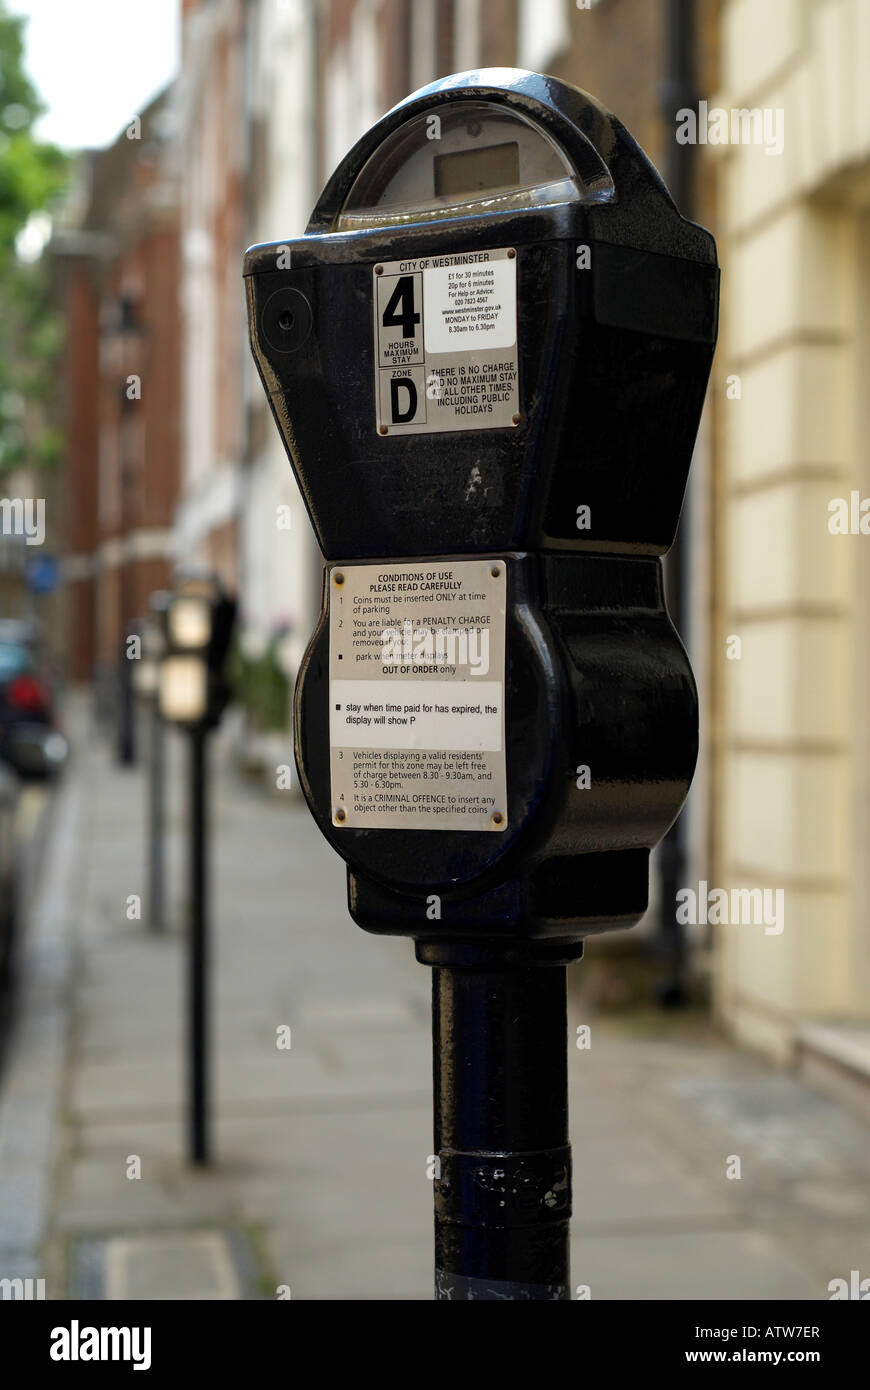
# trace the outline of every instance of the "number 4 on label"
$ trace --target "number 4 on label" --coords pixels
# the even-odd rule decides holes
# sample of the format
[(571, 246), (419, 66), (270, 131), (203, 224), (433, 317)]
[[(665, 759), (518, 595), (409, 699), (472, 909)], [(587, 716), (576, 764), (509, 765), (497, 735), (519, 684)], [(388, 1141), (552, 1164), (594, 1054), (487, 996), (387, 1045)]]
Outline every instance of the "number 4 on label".
[(404, 338), (415, 338), (415, 325), (420, 322), (420, 313), (415, 311), (414, 277), (410, 275), (399, 276), (395, 287), (383, 314), (382, 323), (384, 327), (400, 327)]

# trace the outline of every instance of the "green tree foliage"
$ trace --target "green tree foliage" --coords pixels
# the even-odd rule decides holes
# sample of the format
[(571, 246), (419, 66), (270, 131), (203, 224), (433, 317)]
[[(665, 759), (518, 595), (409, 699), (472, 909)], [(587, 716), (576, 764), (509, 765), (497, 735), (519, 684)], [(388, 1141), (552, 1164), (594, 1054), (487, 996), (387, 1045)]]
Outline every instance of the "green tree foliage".
[(255, 658), (245, 657), (238, 640), (233, 644), (228, 665), (228, 673), (235, 698), (244, 705), (257, 731), (287, 730), (290, 713), (290, 684), (278, 660), (277, 648), (288, 630), (282, 627), (273, 633), (263, 654)]
[(61, 324), (50, 304), (47, 268), (40, 262), (26, 264), (16, 256), (15, 241), (33, 213), (49, 209), (66, 183), (67, 159), (57, 147), (35, 139), (31, 129), (44, 108), (23, 68), (23, 19), (10, 15), (0, 0), (0, 473), (19, 466), (49, 466), (58, 456), (61, 441), (48, 425), (45, 408), (54, 391), (55, 372), (62, 341)]

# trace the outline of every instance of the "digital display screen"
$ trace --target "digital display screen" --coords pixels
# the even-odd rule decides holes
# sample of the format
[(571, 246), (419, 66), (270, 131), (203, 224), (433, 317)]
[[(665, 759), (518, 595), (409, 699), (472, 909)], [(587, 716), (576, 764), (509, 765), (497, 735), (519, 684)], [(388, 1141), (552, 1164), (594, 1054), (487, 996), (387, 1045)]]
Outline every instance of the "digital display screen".
[(434, 163), (435, 196), (454, 196), (513, 186), (519, 182), (519, 154), (517, 142), (511, 142), (435, 156)]

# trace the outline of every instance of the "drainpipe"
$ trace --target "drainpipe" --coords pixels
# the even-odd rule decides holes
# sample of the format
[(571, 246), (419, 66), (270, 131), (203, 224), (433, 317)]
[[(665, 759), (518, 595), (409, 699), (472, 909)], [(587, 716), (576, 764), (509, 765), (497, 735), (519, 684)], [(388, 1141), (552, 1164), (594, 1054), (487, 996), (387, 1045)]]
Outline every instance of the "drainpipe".
[[(676, 112), (685, 107), (697, 109), (698, 94), (694, 74), (696, 0), (665, 0), (665, 75), (661, 92), (661, 107), (665, 131), (663, 178), (682, 216), (692, 218), (694, 211), (694, 146), (676, 143)], [(676, 919), (676, 892), (686, 885), (687, 855), (686, 819), (683, 812), (664, 839), (659, 854), (659, 954), (663, 965), (657, 988), (658, 1002), (665, 1008), (684, 1008), (689, 1000), (687, 939), (685, 929)], [(675, 542), (665, 562), (665, 591), (672, 620), (686, 646), (689, 640), (689, 609), (687, 589), (690, 571), (691, 487), (686, 496)]]

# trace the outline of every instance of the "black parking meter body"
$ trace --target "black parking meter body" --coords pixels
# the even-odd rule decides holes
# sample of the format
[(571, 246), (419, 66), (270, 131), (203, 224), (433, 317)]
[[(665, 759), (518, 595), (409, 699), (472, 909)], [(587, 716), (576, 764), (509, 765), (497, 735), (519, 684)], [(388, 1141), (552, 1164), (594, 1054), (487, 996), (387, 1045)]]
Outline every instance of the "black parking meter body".
[[(174, 589), (160, 605), (159, 613), (164, 639), (159, 700), (164, 718), (192, 732), (207, 733), (219, 724), (229, 698), (225, 667), (235, 623), (236, 601), (224, 592), (215, 576), (198, 574), (179, 578)], [(184, 692), (166, 691), (167, 663), (188, 663), (187, 667), (178, 664), (170, 674), (187, 685), (187, 699), (177, 697)]]
[[(301, 784), (318, 826), (347, 862), (350, 914), (366, 930), (411, 936), (420, 960), (435, 967), (438, 1292), (443, 1297), (564, 1297), (570, 1186), (564, 1099), (564, 964), (580, 955), (586, 934), (635, 924), (647, 908), (649, 855), (684, 803), (697, 756), (697, 696), (688, 659), (666, 612), (660, 560), (674, 539), (716, 339), (718, 274), (713, 238), (680, 216), (655, 170), (623, 126), (591, 97), (561, 82), (525, 72), (492, 70), (445, 78), (404, 101), (363, 136), (330, 178), (302, 238), (250, 249), (244, 263), (254, 357), (326, 561), (323, 612), (302, 666), (295, 696), (295, 748)], [(454, 687), (460, 704), (400, 684), (448, 672), (444, 658), (403, 613), (453, 586), (453, 680), (460, 681), (459, 604), (492, 638), (491, 700), (474, 700), (474, 671)], [(378, 689), (347, 678), (340, 661), (366, 664), (374, 629), (365, 608), (383, 612), (398, 663)], [(433, 754), (438, 712), (454, 711), (480, 741)], [(474, 1052), (498, 1073), (479, 1078), (491, 1114), (471, 1119)], [(421, 721), (419, 735), (399, 729), (389, 762), (381, 719)], [(358, 618), (357, 644), (338, 630)], [(436, 802), (415, 781), (434, 777)], [(504, 1050), (492, 1061), (495, 1032)]]
[(181, 576), (171, 596), (159, 606), (166, 646), (161, 663), (158, 714), (187, 732), (189, 744), (189, 868), (188, 1047), (188, 1154), (193, 1165), (206, 1165), (211, 1159), (209, 1098), (208, 963), (208, 927), (207, 738), (219, 723), (230, 696), (224, 670), (232, 636), (236, 605), (213, 575)]

